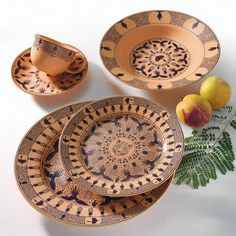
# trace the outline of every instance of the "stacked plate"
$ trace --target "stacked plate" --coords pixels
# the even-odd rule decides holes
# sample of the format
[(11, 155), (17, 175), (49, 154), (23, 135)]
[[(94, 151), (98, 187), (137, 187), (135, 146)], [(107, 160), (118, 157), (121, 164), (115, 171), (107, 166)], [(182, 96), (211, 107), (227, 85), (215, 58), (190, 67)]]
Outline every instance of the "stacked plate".
[(139, 97), (114, 97), (92, 102), (84, 102), (64, 107), (49, 114), (40, 120), (27, 132), (18, 149), (15, 162), (15, 171), (18, 184), (22, 193), (27, 200), (36, 210), (53, 219), (58, 221), (76, 225), (102, 225), (111, 224), (123, 221), (141, 213), (155, 203), (167, 189), (173, 177), (174, 173), (182, 158), (183, 152), (183, 136), (181, 128), (175, 118), (161, 106)]

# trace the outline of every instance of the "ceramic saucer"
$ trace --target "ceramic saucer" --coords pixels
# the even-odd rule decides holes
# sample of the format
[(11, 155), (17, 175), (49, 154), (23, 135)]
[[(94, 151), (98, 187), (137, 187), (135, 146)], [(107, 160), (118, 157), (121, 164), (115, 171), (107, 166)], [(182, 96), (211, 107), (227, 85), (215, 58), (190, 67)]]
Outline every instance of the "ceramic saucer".
[(18, 185), (23, 195), (30, 204), (38, 211), (51, 219), (69, 224), (80, 225), (103, 225), (117, 223), (131, 218), (139, 214), (147, 209), (156, 202), (161, 197), (168, 187), (173, 176), (161, 186), (149, 192), (136, 196), (124, 198), (117, 198), (113, 199), (109, 197), (103, 197), (97, 194), (92, 193), (76, 183), (68, 176), (64, 170), (58, 155), (58, 144), (61, 131), (72, 115), (88, 103), (85, 102), (65, 107), (58, 110), (46, 116), (39, 121), (29, 130), (19, 146), (16, 156), (15, 163), (15, 172)]
[(215, 34), (205, 23), (194, 17), (183, 13), (163, 10), (165, 11), (151, 11), (136, 13), (125, 18), (114, 24), (105, 34), (101, 42), (100, 53), (103, 62), (108, 71), (122, 81), (132, 86), (143, 89), (163, 90), (177, 88), (188, 85), (202, 78), (215, 67), (220, 55), (220, 44)]
[(176, 119), (160, 105), (151, 102), (142, 98), (134, 97), (115, 97), (101, 100), (88, 105), (75, 114), (66, 126), (62, 133), (60, 140), (60, 155), (63, 164), (68, 173), (74, 180), (85, 188), (104, 196), (122, 197), (140, 194), (146, 192), (155, 188), (163, 183), (172, 175), (182, 159), (183, 151), (183, 134), (180, 126)]
[(78, 58), (78, 59), (72, 66), (71, 71), (76, 70), (82, 63), (86, 63), (86, 65), (82, 71), (74, 73), (69, 73), (65, 72), (58, 76), (50, 76), (43, 72), (38, 70), (32, 63), (30, 59), (30, 52), (31, 48), (29, 48), (23, 52), (17, 57), (13, 63), (11, 71), (13, 80), (18, 87), (25, 92), (35, 95), (40, 95), (40, 96), (61, 94), (70, 90), (77, 85), (84, 79), (88, 69), (88, 65), (87, 61), (85, 57)]

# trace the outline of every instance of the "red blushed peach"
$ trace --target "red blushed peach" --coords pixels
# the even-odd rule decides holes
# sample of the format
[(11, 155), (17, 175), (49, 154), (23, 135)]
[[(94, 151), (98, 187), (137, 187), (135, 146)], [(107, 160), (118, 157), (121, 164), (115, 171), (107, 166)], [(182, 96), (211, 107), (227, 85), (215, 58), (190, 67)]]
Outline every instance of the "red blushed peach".
[(186, 96), (185, 96), (183, 100), (177, 105), (176, 110), (177, 115), (180, 121), (185, 124), (191, 127), (195, 128), (199, 128), (203, 126), (208, 123), (212, 115), (212, 109), (210, 103), (199, 95), (191, 94)]

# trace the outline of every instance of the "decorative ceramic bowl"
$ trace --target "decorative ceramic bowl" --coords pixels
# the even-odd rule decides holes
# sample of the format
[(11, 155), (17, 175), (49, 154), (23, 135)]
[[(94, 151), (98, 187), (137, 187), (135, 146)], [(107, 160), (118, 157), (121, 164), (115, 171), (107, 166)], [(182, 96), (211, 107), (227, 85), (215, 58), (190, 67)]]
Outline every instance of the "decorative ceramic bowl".
[(73, 180), (86, 189), (104, 196), (117, 197), (131, 196), (144, 193), (153, 189), (159, 186), (163, 183), (172, 175), (182, 159), (183, 153), (183, 134), (178, 122), (169, 112), (159, 105), (138, 97), (114, 97), (97, 101), (86, 106), (75, 114), (65, 127), (60, 138), (59, 151), (61, 159), (65, 169)]
[(61, 222), (78, 226), (94, 226), (111, 224), (121, 222), (129, 219), (137, 215), (151, 207), (164, 193), (167, 189), (173, 177), (173, 175), (164, 183), (155, 189), (146, 193), (126, 198), (113, 198), (101, 196), (90, 191), (82, 187), (70, 178), (63, 167), (59, 157), (58, 150), (59, 137), (63, 128), (73, 114), (89, 103), (83, 102), (59, 109), (49, 114), (40, 120), (27, 132), (20, 145), (17, 152), (15, 162), (15, 172), (18, 185), (23, 195), (30, 204), (38, 211), (51, 219)]
[(216, 36), (209, 26), (195, 17), (180, 12), (168, 11), (150, 11), (138, 13), (127, 17), (114, 24), (106, 33), (101, 41), (100, 54), (105, 67), (115, 76), (122, 81), (132, 86), (143, 89), (161, 90), (177, 88), (188, 85), (202, 78), (214, 68), (220, 56), (220, 45)]

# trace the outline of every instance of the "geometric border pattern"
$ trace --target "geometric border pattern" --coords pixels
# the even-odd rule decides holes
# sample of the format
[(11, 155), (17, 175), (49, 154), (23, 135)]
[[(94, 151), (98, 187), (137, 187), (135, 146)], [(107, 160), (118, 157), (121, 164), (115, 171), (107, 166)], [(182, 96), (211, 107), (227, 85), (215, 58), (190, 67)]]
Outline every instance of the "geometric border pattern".
[(35, 35), (35, 39), (33, 45), (35, 48), (43, 51), (54, 57), (57, 57), (66, 61), (72, 62), (76, 54), (76, 52), (72, 50), (65, 48), (63, 44), (60, 47), (61, 43), (58, 42), (58, 44), (53, 43), (50, 39), (40, 35)]

